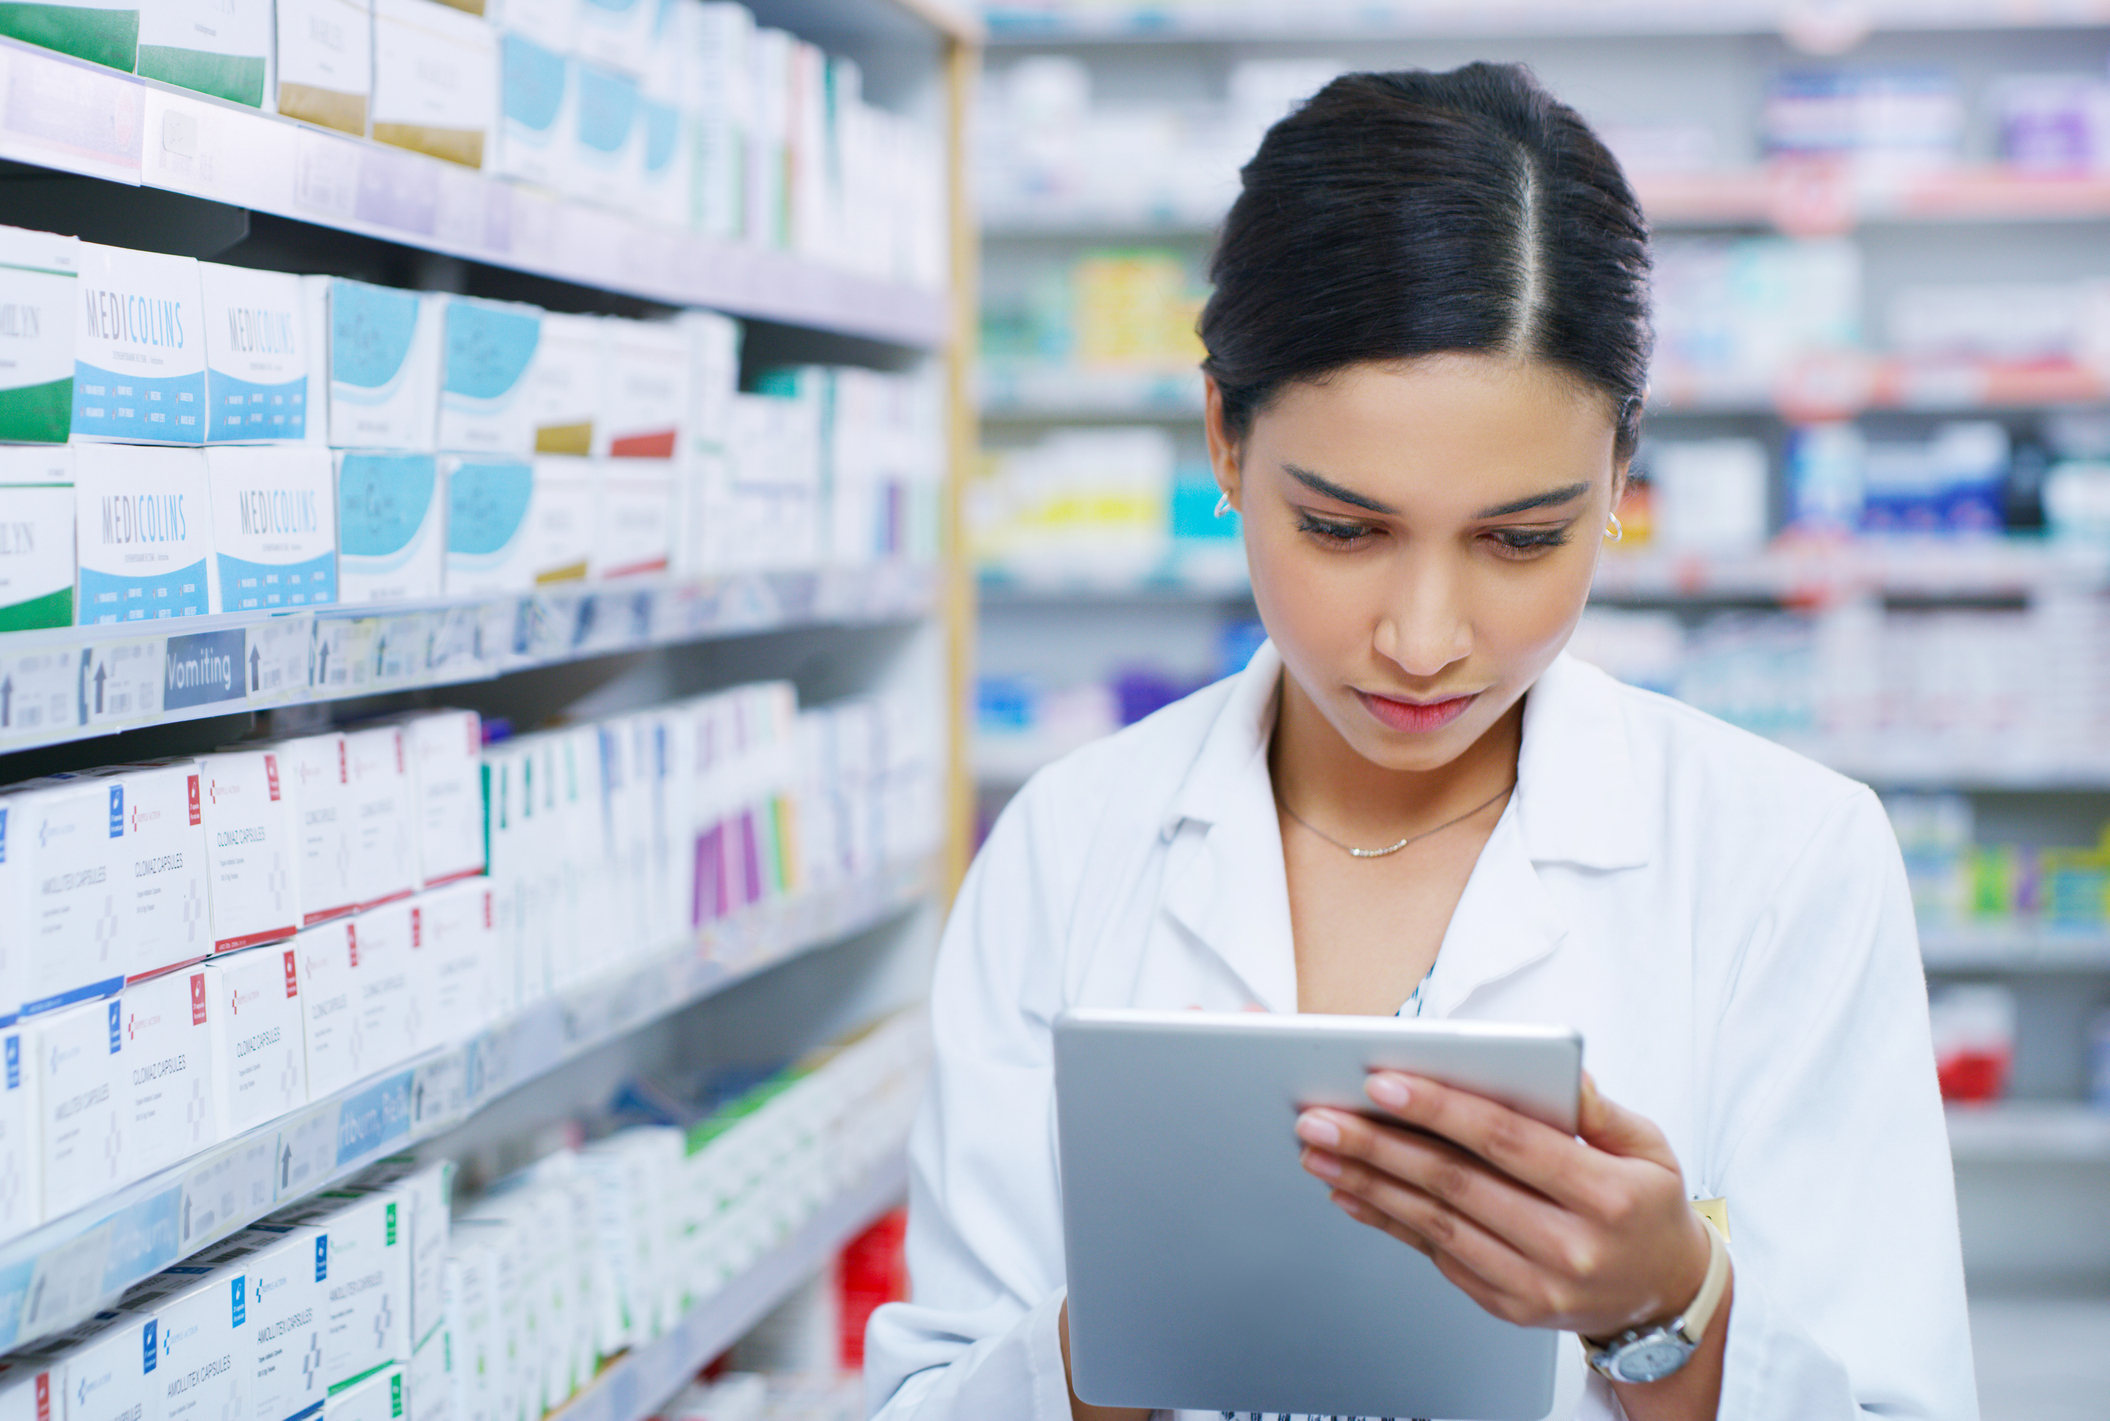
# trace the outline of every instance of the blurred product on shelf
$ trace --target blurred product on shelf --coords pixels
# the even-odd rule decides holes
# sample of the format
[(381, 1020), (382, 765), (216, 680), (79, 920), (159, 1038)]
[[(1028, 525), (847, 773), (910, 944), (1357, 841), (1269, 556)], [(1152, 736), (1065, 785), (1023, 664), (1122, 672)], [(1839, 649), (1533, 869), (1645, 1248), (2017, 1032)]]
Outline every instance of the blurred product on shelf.
[(1763, 98), (1758, 124), (1761, 149), (1770, 156), (1836, 157), (1879, 166), (1932, 167), (1954, 163), (1960, 152), (1967, 114), (1965, 102), (1954, 76), (1934, 68), (1887, 69), (1842, 67), (1823, 70), (1792, 70), (1776, 75)]
[(1939, 988), (1930, 995), (1929, 1012), (1941, 1094), (1946, 1101), (1965, 1104), (1985, 1104), (2003, 1097), (2015, 1055), (2016, 1001), (2012, 988), (1990, 983), (1956, 983)]
[(1972, 925), (2027, 924), (2082, 934), (2099, 934), (2110, 927), (2110, 822), (2095, 845), (2056, 845), (1978, 844), (1974, 837), (1974, 815), (1970, 798), (1956, 793), (1894, 794), (1884, 799), (1900, 840), (1921, 928), (1934, 931)]
[(1650, 495), (1647, 518), (1640, 520), (1632, 536), (1636, 548), (1654, 543), (1668, 550), (1713, 553), (1748, 551), (1764, 545), (1769, 533), (1769, 463), (1764, 445), (1749, 438), (1719, 438), (1702, 440), (1650, 440), (1640, 458)]
[(2019, 170), (2046, 173), (2102, 172), (2110, 169), (2110, 82), (2103, 77), (2080, 74), (2017, 74), (2003, 79), (1992, 91), (2002, 159)]
[(2089, 1024), (2088, 1053), (2088, 1101), (2098, 1111), (2110, 1112), (2110, 1010), (2096, 1014)]
[(1859, 242), (1845, 237), (1666, 237), (1656, 242), (1654, 279), (1656, 339), (1650, 395), (1655, 405), (1771, 403), (1777, 388), (1800, 366), (1862, 345), (1863, 258)]

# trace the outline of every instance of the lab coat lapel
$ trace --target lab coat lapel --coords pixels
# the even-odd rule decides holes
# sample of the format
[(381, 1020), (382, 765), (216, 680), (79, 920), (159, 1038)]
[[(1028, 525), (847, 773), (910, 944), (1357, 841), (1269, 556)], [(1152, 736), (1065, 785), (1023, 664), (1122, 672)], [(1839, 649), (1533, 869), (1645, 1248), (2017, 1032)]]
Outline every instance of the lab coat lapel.
[(1296, 1011), (1296, 972), (1282, 848), (1266, 757), (1281, 663), (1271, 646), (1264, 645), (1249, 664), (1203, 744), (1162, 829), (1169, 843), (1162, 903), (1167, 915), (1236, 973), (1256, 1003), (1276, 1013)]
[(1567, 935), (1568, 927), (1542, 882), (1528, 851), (1517, 806), (1514, 802), (1504, 812), (1477, 861), (1447, 929), (1424, 994), (1425, 1014), (1434, 1017), (1450, 1016), (1476, 989), (1519, 971), (1550, 955)]

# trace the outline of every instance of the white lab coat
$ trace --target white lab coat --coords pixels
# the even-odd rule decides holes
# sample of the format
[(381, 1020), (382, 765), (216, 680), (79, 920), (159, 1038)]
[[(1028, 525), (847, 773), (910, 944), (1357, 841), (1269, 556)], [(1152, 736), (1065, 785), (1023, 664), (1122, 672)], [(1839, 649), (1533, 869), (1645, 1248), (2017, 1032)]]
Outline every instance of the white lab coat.
[[(1586, 1065), (1609, 1097), (1655, 1121), (1676, 1151), (1692, 1198), (1726, 1198), (1736, 1272), (1720, 1417), (1725, 1421), (1817, 1421), (1868, 1414), (1967, 1421), (1977, 1412), (1948, 1146), (1933, 1066), (1922, 969), (1900, 853), (1871, 791), (1786, 750), (1563, 655), (1527, 695), (1517, 789), (1477, 861), (1425, 986), (1423, 1016), (1570, 1024), (1584, 1033)], [(866, 1348), (870, 1411), (888, 1421), (1068, 1421), (1057, 1321), (1065, 1290), (1049, 1027), (1066, 1006), (1297, 1010), (1287, 884), (1266, 756), (1281, 659), (1265, 645), (1246, 670), (1040, 772), (1005, 811), (968, 876), (943, 938), (932, 990), (935, 1072), (912, 1138), (908, 1259), (915, 1299), (875, 1314)], [(1621, 1418), (1615, 1395), (1564, 1345), (1559, 1417)]]

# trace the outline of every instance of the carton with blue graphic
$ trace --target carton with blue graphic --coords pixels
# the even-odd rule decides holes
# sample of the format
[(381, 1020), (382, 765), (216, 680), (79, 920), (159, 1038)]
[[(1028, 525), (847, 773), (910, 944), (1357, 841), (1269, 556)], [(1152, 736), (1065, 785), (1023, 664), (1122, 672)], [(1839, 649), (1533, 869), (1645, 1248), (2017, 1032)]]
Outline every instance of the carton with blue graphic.
[(438, 426), (438, 448), (444, 452), (513, 455), (528, 455), (536, 445), (530, 375), (542, 336), (543, 312), (525, 304), (455, 298), (448, 301), (445, 314), (445, 340)]
[(198, 263), (193, 258), (141, 252), (84, 242), (79, 245), (71, 438), (187, 446), (204, 443), (207, 423), (205, 334)]
[(214, 522), (211, 604), (212, 612), (275, 612), (334, 603), (337, 599), (337, 525), (331, 452), (310, 446), (284, 447), (219, 447), (207, 453)]
[(231, 1421), (252, 1416), (255, 1373), (254, 1336), (249, 1319), (249, 1274), (239, 1263), (214, 1265), (192, 1262), (167, 1271), (171, 1292), (151, 1304), (161, 1356), (150, 1379), (158, 1400), (160, 1421)]
[(651, 50), (659, 0), (576, 0), (574, 51), (584, 58), (627, 74), (643, 73)]
[(339, 546), (339, 601), (351, 603), (436, 599), (442, 595), (446, 548), (446, 506), (438, 459), (431, 454), (346, 451), (336, 454)]
[(585, 579), (592, 554), (595, 525), (592, 461), (549, 456), (532, 461), (461, 459), (447, 460), (448, 522), (446, 596), (475, 596), (526, 591), (543, 584)]
[(629, 211), (636, 204), (644, 163), (645, 137), (640, 84), (634, 76), (582, 61), (576, 67), (577, 96), (568, 165), (574, 193), (589, 201)]
[(501, 174), (558, 191), (565, 190), (569, 136), (576, 122), (576, 65), (561, 49), (540, 43), (528, 33), (508, 29), (500, 34), (500, 124), (493, 167)]
[(200, 262), (200, 287), (204, 311), (207, 372), (208, 442), (290, 442), (305, 439), (309, 382), (301, 277)]
[(205, 615), (210, 606), (209, 567), (212, 544), (212, 510), (204, 451), (109, 444), (76, 448), (75, 516), (78, 569), (76, 616), (82, 625)]
[(77, 1005), (25, 1021), (22, 1042), (33, 1063), (41, 1145), (40, 1166), (47, 1219), (72, 1211), (123, 1186), (133, 1178), (131, 1139), (124, 1120), (129, 1058), (124, 1051), (121, 1000), (114, 998)]
[(40, 1160), (36, 1134), (37, 1116), (34, 1099), (32, 1063), (24, 1057), (22, 1026), (15, 1024), (0, 1029), (0, 1240), (10, 1240), (41, 1222)]
[[(107, 1325), (67, 1350), (53, 1368), (55, 1388), (63, 1391), (65, 1421), (161, 1421), (161, 1406), (151, 1383), (159, 1368), (158, 1326), (150, 1315), (126, 1311), (109, 1318)], [(63, 1381), (57, 1376), (63, 1367)]]
[(0, 440), (63, 444), (70, 429), (79, 243), (75, 238), (0, 226)]
[(360, 1195), (332, 1190), (273, 1216), (274, 1222), (319, 1227), (327, 1231), (330, 1253), (323, 1330), (323, 1371), (332, 1398), (410, 1356), (412, 1221), (406, 1202), (388, 1193)]
[(258, 1421), (305, 1421), (320, 1414), (326, 1393), (321, 1362), (321, 1334), (328, 1273), (328, 1235), (321, 1230), (304, 1227), (254, 1227), (239, 1234), (211, 1256), (232, 1255), (247, 1274), (247, 1309), (253, 1364), (252, 1416)]
[(402, 291), (334, 277), (328, 295), (329, 440), (334, 447), (428, 451), (434, 449), (435, 422), (440, 385), (445, 297)]
[(54, 776), (19, 788), (0, 801), (5, 817), (4, 866), (0, 866), (0, 938), (6, 939), (7, 1011), (27, 1015), (52, 1011), (117, 992), (126, 973), (121, 925), (126, 905), (122, 843), (128, 819), (123, 783), (81, 776)]

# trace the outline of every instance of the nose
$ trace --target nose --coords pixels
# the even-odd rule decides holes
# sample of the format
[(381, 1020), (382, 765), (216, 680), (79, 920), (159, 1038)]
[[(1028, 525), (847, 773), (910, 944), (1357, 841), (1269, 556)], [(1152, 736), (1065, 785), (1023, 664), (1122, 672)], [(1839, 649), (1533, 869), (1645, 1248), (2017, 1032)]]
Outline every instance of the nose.
[(1374, 648), (1412, 677), (1430, 679), (1472, 652), (1472, 627), (1465, 608), (1461, 578), (1445, 558), (1432, 552), (1412, 558), (1404, 569), (1387, 610), (1375, 627)]

